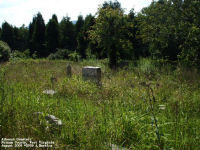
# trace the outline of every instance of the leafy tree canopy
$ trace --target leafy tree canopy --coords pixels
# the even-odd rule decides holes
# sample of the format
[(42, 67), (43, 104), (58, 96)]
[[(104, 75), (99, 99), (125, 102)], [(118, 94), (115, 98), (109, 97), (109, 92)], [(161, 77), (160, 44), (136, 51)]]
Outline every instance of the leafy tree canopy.
[(106, 8), (99, 8), (97, 15), (97, 17), (95, 23), (90, 32), (90, 38), (95, 42), (97, 42), (98, 46), (103, 48), (107, 53), (109, 57), (109, 64), (111, 68), (116, 68), (118, 59), (119, 50), (124, 50), (133, 46), (131, 44), (124, 36), (126, 34), (127, 28), (130, 24), (127, 21), (127, 15), (125, 15), (123, 10), (120, 8), (113, 9), (112, 7), (108, 7)]

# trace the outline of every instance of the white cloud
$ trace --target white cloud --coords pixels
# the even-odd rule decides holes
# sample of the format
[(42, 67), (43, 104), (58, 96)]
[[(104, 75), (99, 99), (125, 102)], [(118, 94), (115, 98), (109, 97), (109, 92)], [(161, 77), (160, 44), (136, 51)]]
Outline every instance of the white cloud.
[[(68, 15), (71, 19), (72, 20), (76, 20), (78, 15), (81, 14), (85, 16), (90, 13), (95, 14), (99, 5), (103, 3), (106, 0), (52, 0), (0, 0), (0, 24), (5, 21), (9, 22), (9, 23), (17, 26), (21, 26), (23, 24), (27, 25), (31, 22), (33, 17), (37, 12), (41, 12), (45, 21), (46, 24), (49, 19), (54, 13), (57, 15), (59, 20), (61, 20), (64, 16)], [(135, 0), (131, 1), (125, 0), (119, 0), (122, 6), (122, 8), (126, 8), (127, 12), (128, 11), (132, 8), (134, 8), (136, 12), (140, 11), (140, 9), (150, 4), (151, 0)]]

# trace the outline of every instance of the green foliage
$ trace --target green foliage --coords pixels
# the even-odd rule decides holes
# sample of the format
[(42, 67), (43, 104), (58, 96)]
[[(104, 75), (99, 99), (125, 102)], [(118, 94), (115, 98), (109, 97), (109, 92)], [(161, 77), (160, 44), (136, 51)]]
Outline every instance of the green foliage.
[(27, 46), (28, 36), (28, 29), (23, 25), (20, 27), (19, 28), (11, 26), (9, 23), (5, 22), (2, 25), (2, 30), (1, 39), (4, 41), (9, 44), (12, 49), (12, 50), (19, 49), (21, 51), (23, 51), (27, 48), (28, 44)]
[(185, 3), (180, 4), (176, 4), (178, 5), (177, 7), (181, 5), (183, 10), (179, 13), (183, 13), (181, 17), (184, 22), (181, 22), (180, 25), (183, 29), (185, 31), (183, 37), (184, 35), (184, 41), (180, 46), (181, 52), (179, 56), (179, 58), (183, 64), (186, 64), (187, 66), (191, 66), (193, 65), (198, 66), (200, 62), (200, 56), (199, 42), (200, 24), (199, 19), (200, 19), (199, 15), (200, 16), (199, 12), (200, 10), (200, 2), (195, 0), (189, 1), (187, 0), (183, 2)]
[(105, 1), (99, 8), (96, 16), (88, 15), (84, 18), (81, 14), (74, 25), (68, 16), (64, 17), (59, 24), (55, 13), (48, 22), (46, 27), (41, 13), (36, 14), (33, 19), (28, 28), (23, 25), (19, 28), (11, 25), (5, 21), (0, 29), (0, 39), (8, 44), (11, 48), (11, 50), (18, 50), (22, 52), (27, 49), (30, 49), (31, 56), (37, 54), (38, 58), (43, 57), (47, 57), (50, 53), (53, 58), (57, 58), (52, 54), (56, 52), (56, 48), (65, 49), (77, 52), (82, 59), (91, 58), (96, 58), (100, 59), (109, 58), (109, 66), (115, 69), (119, 60), (132, 60), (150, 56), (154, 59), (176, 62), (189, 66), (198, 66), (200, 63), (199, 37), (200, 31), (200, 2), (196, 0), (160, 0), (154, 1), (147, 7), (143, 8), (137, 15), (132, 8), (128, 14), (125, 14), (118, 1)]
[[(150, 6), (142, 10), (141, 14), (138, 14), (139, 26), (140, 27), (138, 36), (142, 39), (144, 43), (149, 45), (149, 50), (152, 56), (156, 58), (161, 58), (171, 60), (175, 60), (179, 59), (183, 63), (189, 65), (194, 65), (199, 63), (199, 50), (198, 46), (199, 36), (199, 25), (200, 25), (199, 21), (200, 2), (195, 0), (189, 1), (190, 0), (181, 1), (183, 0), (175, 1), (177, 0), (171, 1), (164, 0), (156, 2), (152, 2)], [(174, 15), (168, 15), (172, 13)]]
[[(29, 35), (28, 31), (29, 32), (27, 27), (24, 26), (26, 25), (23, 25), (19, 28), (17, 28), (18, 30), (16, 35), (15, 33), (15, 49), (20, 49), (18, 50), (23, 51), (27, 49), (28, 47), (28, 33)], [(17, 27), (13, 28), (15, 29)]]
[(77, 52), (73, 52), (69, 54), (69, 59), (72, 61), (78, 62), (80, 60), (80, 56)]
[(85, 18), (85, 20), (83, 26), (77, 36), (77, 50), (81, 57), (85, 59), (87, 54), (87, 49), (89, 46), (90, 41), (89, 36), (89, 35), (88, 31), (91, 30), (91, 26), (95, 25), (94, 24), (94, 20), (95, 20), (94, 16), (93, 16), (90, 14), (91, 15), (87, 15)]
[(35, 59), (39, 58), (37, 54), (37, 51), (33, 51), (35, 52), (30, 56), (34, 59)]
[(25, 54), (26, 58), (29, 58), (30, 56), (30, 49), (26, 49), (23, 53)]
[(93, 55), (97, 58), (99, 59), (106, 58), (107, 58), (107, 56), (105, 52), (104, 50), (103, 52), (103, 49), (99, 47), (98, 46), (97, 42), (91, 41), (90, 41), (87, 48), (86, 52), (87, 58), (91, 56), (92, 55)]
[(76, 37), (82, 29), (82, 28), (84, 24), (84, 20), (82, 15), (80, 15), (79, 14), (78, 19), (75, 25)]
[(11, 48), (12, 50), (14, 47), (14, 36), (13, 25), (12, 27), (9, 23), (5, 22), (2, 24), (1, 39), (1, 40), (7, 43), (8, 43), (8, 44)]
[(30, 22), (28, 29), (29, 29), (28, 32), (29, 30), (28, 35), (28, 47), (30, 48), (31, 54), (31, 56), (34, 52), (33, 43), (33, 37), (34, 27), (36, 20), (36, 16), (34, 16), (32, 20), (32, 22)]
[(200, 62), (200, 47), (199, 49), (200, 41), (200, 36), (199, 38), (200, 32), (200, 28), (199, 28), (195, 26), (193, 26), (190, 30), (187, 38), (182, 47), (182, 50), (179, 56), (179, 58), (183, 64), (188, 65), (186, 66), (191, 66), (198, 65)]
[(75, 50), (76, 48), (76, 41), (75, 32), (75, 28), (73, 24), (70, 20), (70, 17), (66, 16), (68, 17), (64, 17), (61, 21), (59, 25), (61, 39), (60, 46), (65, 49)]
[(126, 32), (127, 26), (132, 25), (127, 22), (126, 16), (127, 17), (124, 13), (122, 9), (118, 8), (113, 9), (112, 7), (107, 7), (105, 8), (99, 8), (98, 12), (98, 16), (90, 32), (90, 37), (93, 42), (98, 44), (98, 48), (99, 47), (105, 50), (109, 58), (109, 64), (111, 68), (116, 68), (120, 50), (124, 50), (132, 47), (132, 45), (129, 40), (123, 37)]
[[(177, 25), (177, 21), (180, 21), (176, 18), (176, 14), (170, 1), (164, 1), (163, 3), (157, 2), (152, 2), (152, 4), (148, 7), (143, 9), (142, 12), (143, 15), (139, 17), (140, 21), (140, 35), (142, 38), (144, 42), (149, 44), (149, 50), (152, 56), (158, 58), (163, 58), (173, 60), (175, 60), (180, 50), (178, 48), (178, 42), (177, 40), (179, 39), (177, 34), (174, 34), (174, 31), (176, 31)], [(174, 16), (169, 16), (169, 14), (174, 14)]]
[(47, 53), (45, 49), (44, 42), (45, 44), (45, 24), (42, 16), (41, 13), (39, 13), (34, 17), (33, 22), (34, 23), (33, 26), (32, 37), (31, 42), (32, 40), (33, 51), (36, 51), (39, 57), (43, 57), (47, 55)]
[(3, 42), (4, 41), (0, 41), (0, 62), (8, 61), (10, 57), (11, 50), (7, 43)]
[(12, 60), (21, 59), (25, 59), (30, 58), (30, 50), (28, 49), (23, 52), (16, 50), (14, 50), (11, 54), (10, 59)]
[(57, 17), (55, 14), (52, 17), (52, 19), (50, 19), (46, 27), (46, 46), (48, 50), (48, 54), (53, 53), (55, 53), (57, 47), (58, 49), (59, 45), (60, 38), (59, 31), (59, 27)]
[(137, 66), (138, 72), (139, 72), (149, 77), (152, 76), (156, 75), (155, 74), (155, 72), (159, 72), (158, 65), (158, 63), (154, 60), (147, 58), (149, 59), (145, 58), (140, 58), (137, 62)]
[(57, 49), (57, 51), (56, 52), (49, 55), (48, 58), (48, 59), (52, 60), (61, 59), (65, 60), (63, 59), (69, 59), (70, 57), (71, 51), (67, 49)]
[(121, 4), (116, 0), (114, 2), (112, 1), (105, 1), (102, 6), (103, 9), (108, 8), (117, 9), (121, 9)]
[(87, 45), (86, 36), (84, 32), (83, 25), (84, 27), (84, 20), (82, 15), (80, 15), (79, 14), (78, 19), (75, 25), (76, 38), (77, 42), (76, 45), (77, 43), (77, 50), (79, 54), (80, 54), (82, 58), (86, 58), (86, 51)]
[[(96, 42), (90, 40), (90, 36), (89, 33), (92, 28), (92, 27), (95, 23), (95, 17), (90, 14), (85, 17), (84, 27), (83, 25), (83, 27), (82, 36), (84, 41), (83, 45), (85, 46), (85, 49), (83, 49), (83, 54), (86, 55), (87, 58), (93, 57), (93, 58), (95, 57), (100, 59), (103, 58), (107, 57), (105, 53), (103, 52), (102, 48), (99, 48)], [(80, 52), (79, 53), (82, 55)], [(79, 41), (78, 42), (79, 44)]]
[(83, 31), (79, 32), (79, 33), (77, 37), (77, 50), (81, 57), (84, 59), (86, 58), (86, 50), (88, 45), (87, 44), (86, 38), (84, 32)]

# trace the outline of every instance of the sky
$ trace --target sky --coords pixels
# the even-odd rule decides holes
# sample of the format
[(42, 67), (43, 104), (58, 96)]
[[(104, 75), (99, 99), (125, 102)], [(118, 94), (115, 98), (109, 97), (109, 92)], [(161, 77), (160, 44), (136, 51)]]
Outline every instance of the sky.
[[(104, 3), (105, 0), (0, 0), (0, 27), (2, 23), (6, 21), (14, 26), (21, 27), (24, 23), (27, 27), (32, 20), (33, 16), (37, 14), (40, 11), (45, 21), (46, 24), (48, 21), (52, 16), (52, 14), (56, 14), (58, 18), (59, 22), (63, 17), (68, 16), (70, 17), (72, 21), (77, 20), (78, 15), (83, 15), (84, 18), (87, 14), (90, 14), (95, 15), (99, 6)], [(130, 9), (134, 8), (135, 12), (139, 12), (142, 8), (148, 6), (151, 2), (153, 0), (118, 0), (121, 4), (122, 8), (126, 9), (126, 14)]]

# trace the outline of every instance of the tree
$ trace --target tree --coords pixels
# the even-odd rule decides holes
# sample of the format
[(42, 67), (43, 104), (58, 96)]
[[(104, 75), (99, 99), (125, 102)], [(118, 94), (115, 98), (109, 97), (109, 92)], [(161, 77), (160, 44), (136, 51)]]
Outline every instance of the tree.
[(81, 58), (85, 59), (86, 57), (86, 56), (87, 43), (85, 35), (83, 31), (79, 32), (79, 33), (77, 37), (77, 50), (81, 57)]
[[(161, 58), (171, 60), (176, 60), (178, 55), (180, 51), (179, 46), (180, 41), (181, 43), (181, 37), (178, 31), (178, 27), (177, 23), (178, 23), (180, 19), (178, 18), (177, 14), (174, 10), (170, 1), (162, 0), (161, 0), (157, 2), (152, 2), (150, 6), (142, 10), (141, 14), (138, 15), (140, 27), (139, 32), (140, 30), (140, 35), (139, 35), (142, 39), (144, 43), (149, 45), (149, 50), (151, 54), (152, 57), (157, 58)], [(173, 17), (172, 15), (168, 14), (173, 14)]]
[(45, 24), (42, 16), (41, 13), (38, 13), (35, 18), (35, 23), (33, 25), (33, 29), (32, 42), (34, 51), (36, 51), (39, 57), (43, 57), (47, 56), (48, 53), (46, 52), (44, 44), (45, 44)]
[(177, 57), (185, 64), (191, 66), (191, 65), (195, 65), (199, 66), (200, 62), (200, 46), (199, 48), (200, 42), (200, 1), (192, 0), (183, 0), (185, 1), (177, 0), (173, 0), (174, 6), (174, 8), (178, 14), (181, 19), (181, 23), (180, 21), (178, 25), (181, 30), (178, 31), (182, 34), (182, 42), (181, 42), (179, 47), (181, 51), (179, 56)]
[(22, 25), (19, 29), (19, 39), (20, 45), (19, 50), (23, 51), (27, 49), (28, 49), (28, 34), (29, 32), (27, 27), (24, 26), (26, 25)]
[(84, 20), (82, 15), (80, 15), (79, 14), (78, 19), (75, 25), (76, 36), (78, 36), (79, 32), (81, 31), (84, 24)]
[(94, 20), (95, 20), (94, 16), (93, 16), (90, 14), (86, 16), (83, 26), (77, 37), (77, 49), (79, 53), (82, 58), (86, 58), (86, 53), (88, 52), (86, 52), (89, 45), (90, 40), (89, 38), (88, 31), (91, 30), (91, 26), (94, 25)]
[(72, 50), (75, 50), (76, 48), (76, 43), (75, 32), (75, 28), (73, 24), (70, 20), (70, 17), (66, 16), (68, 17), (64, 17), (61, 21), (59, 27), (60, 25), (60, 31), (61, 41), (60, 45), (61, 43), (61, 48)]
[(13, 49), (16, 50), (21, 50), (19, 49), (20, 45), (19, 39), (20, 41), (19, 36), (19, 29), (16, 27), (14, 27), (13, 30), (13, 38), (14, 36), (13, 40), (14, 38), (13, 43)]
[[(160, 0), (156, 2), (152, 2), (150, 6), (142, 10), (141, 14), (138, 15), (139, 21), (139, 35), (145, 44), (149, 45), (149, 50), (152, 57), (165, 59), (175, 61), (178, 59), (187, 64), (192, 65), (200, 63), (200, 51), (199, 47), (200, 41), (199, 35), (200, 31), (200, 2), (195, 0)], [(172, 13), (174, 15), (168, 15)]]
[(118, 8), (114, 9), (111, 7), (107, 7), (105, 8), (99, 8), (97, 15), (98, 15), (94, 25), (93, 26), (91, 31), (90, 32), (90, 36), (91, 40), (97, 43), (99, 47), (103, 48), (107, 53), (109, 58), (109, 65), (112, 69), (116, 69), (117, 63), (119, 56), (119, 52), (120, 50), (124, 50), (132, 47), (132, 45), (130, 41), (124, 37), (125, 34), (129, 25), (127, 21), (127, 17), (124, 13), (123, 10)]
[(55, 14), (52, 17), (52, 19), (50, 19), (46, 27), (46, 44), (48, 51), (48, 56), (50, 53), (54, 53), (56, 52), (56, 48), (60, 47), (59, 46), (60, 37), (59, 32), (59, 27), (57, 17)]
[(33, 38), (33, 34), (36, 20), (36, 16), (34, 16), (31, 23), (29, 24), (28, 31), (29, 29), (28, 38), (28, 46), (30, 50), (31, 56), (33, 54), (35, 50), (34, 49)]
[(133, 47), (126, 49), (124, 49), (119, 52), (120, 54), (120, 58), (123, 59), (131, 59), (135, 58), (136, 55), (138, 57), (139, 54), (138, 50), (139, 50), (137, 46), (138, 46), (138, 44), (136, 38), (137, 24), (135, 15), (134, 10), (135, 9), (131, 9), (128, 15), (129, 16), (126, 16), (127, 21), (128, 25), (126, 31), (124, 35), (125, 39), (129, 40), (133, 46)]
[(25, 51), (23, 50), (27, 49), (28, 34), (28, 30), (25, 26), (26, 25), (21, 26), (20, 28), (14, 27), (13, 30), (14, 33), (14, 37), (13, 46), (14, 44), (13, 48), (14, 50)]
[[(80, 49), (84, 49), (85, 45), (83, 48), (82, 46), (86, 44), (82, 41), (84, 40), (83, 37), (84, 36), (82, 32), (83, 30), (84, 20), (82, 15), (80, 15), (79, 14), (78, 19), (75, 25), (75, 30), (76, 44), (76, 51), (78, 49), (79, 52), (83, 50)], [(83, 57), (85, 57), (84, 55)]]
[(12, 50), (14, 47), (14, 34), (13, 27), (8, 23), (6, 22), (5, 21), (2, 25), (1, 37), (2, 41), (6, 42), (11, 48)]
[(102, 6), (102, 9), (108, 8), (117, 9), (121, 9), (121, 4), (116, 0), (114, 2), (110, 1), (105, 1)]

